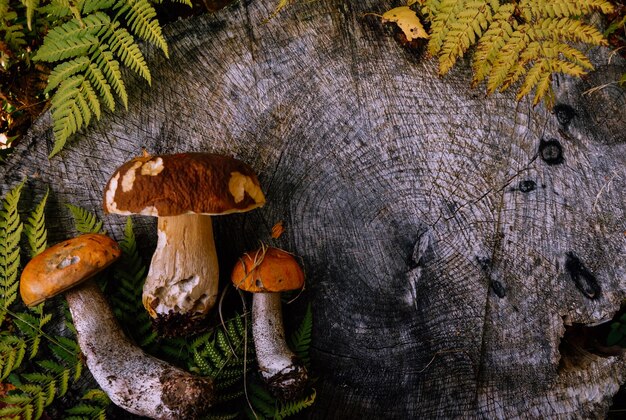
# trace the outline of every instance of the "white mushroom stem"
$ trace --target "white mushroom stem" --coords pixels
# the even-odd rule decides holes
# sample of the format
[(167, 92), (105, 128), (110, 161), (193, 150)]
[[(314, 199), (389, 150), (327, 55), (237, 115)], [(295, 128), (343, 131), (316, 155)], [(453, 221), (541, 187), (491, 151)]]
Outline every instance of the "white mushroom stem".
[(184, 215), (158, 218), (158, 240), (143, 291), (143, 303), (152, 317), (165, 316), (171, 313), (192, 316), (206, 314), (214, 305), (217, 297), (219, 276), (218, 262), (214, 243), (211, 217), (206, 215), (186, 214)]
[(307, 370), (286, 344), (282, 317), (280, 293), (255, 293), (253, 297), (252, 318), (252, 330), (258, 364), (261, 375), (272, 393), (283, 400), (290, 400), (296, 397), (303, 390), (307, 380)]
[(86, 358), (86, 363), (94, 378), (115, 404), (131, 413), (155, 419), (179, 419), (196, 418), (206, 413), (212, 403), (214, 392), (212, 379), (195, 376), (147, 354), (129, 340), (123, 333), (114, 315), (99, 288), (93, 281), (89, 280), (65, 293), (77, 332), (77, 339), (80, 347)]

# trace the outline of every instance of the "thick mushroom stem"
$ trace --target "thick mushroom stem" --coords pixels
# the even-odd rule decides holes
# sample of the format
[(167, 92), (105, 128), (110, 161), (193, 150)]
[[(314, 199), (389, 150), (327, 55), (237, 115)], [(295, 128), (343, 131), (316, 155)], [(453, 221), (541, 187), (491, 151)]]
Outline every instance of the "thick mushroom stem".
[(214, 387), (211, 379), (196, 376), (168, 364), (145, 353), (124, 335), (114, 315), (99, 288), (93, 281), (89, 280), (65, 293), (77, 332), (77, 339), (80, 347), (86, 358), (86, 363), (94, 378), (115, 404), (131, 413), (156, 419), (179, 419), (196, 418), (206, 413), (211, 405), (214, 397)]
[(303, 391), (308, 377), (306, 369), (297, 357), (288, 347), (285, 338), (281, 309), (280, 293), (254, 293), (253, 300), (252, 316), (253, 320), (252, 329), (258, 364), (261, 375), (271, 392), (277, 397), (286, 401), (294, 399)]
[(143, 304), (151, 316), (158, 319), (159, 328), (167, 334), (179, 334), (185, 331), (174, 331), (169, 327), (177, 326), (193, 328), (193, 321), (205, 315), (214, 305), (217, 297), (219, 276), (218, 262), (214, 243), (211, 217), (206, 215), (186, 214), (178, 216), (158, 217), (158, 242), (143, 289)]

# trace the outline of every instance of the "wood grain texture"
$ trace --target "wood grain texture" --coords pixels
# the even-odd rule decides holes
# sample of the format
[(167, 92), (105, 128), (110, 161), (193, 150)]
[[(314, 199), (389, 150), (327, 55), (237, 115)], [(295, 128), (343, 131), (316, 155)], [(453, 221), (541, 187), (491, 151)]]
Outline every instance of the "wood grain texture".
[[(603, 417), (625, 374), (624, 356), (601, 357), (578, 347), (578, 358), (562, 355), (565, 323), (590, 324), (609, 319), (626, 296), (626, 224), (624, 194), (626, 187), (626, 93), (616, 85), (584, 96), (583, 92), (616, 70), (610, 65), (583, 81), (558, 80), (558, 103), (569, 106), (559, 115), (500, 94), (485, 99), (482, 89), (469, 90), (470, 74), (464, 64), (444, 78), (437, 78), (434, 62), (400, 46), (375, 17), (363, 15), (366, 11), (381, 12), (390, 4), (322, 0), (294, 5), (267, 23), (274, 1), (244, 2), (211, 16), (179, 22), (166, 29), (171, 57), (168, 61), (154, 51), (147, 54), (153, 72), (152, 87), (133, 77), (128, 84), (130, 111), (108, 114), (51, 162), (46, 157), (52, 145), (49, 119), (40, 120), (6, 166), (0, 168), (4, 192), (25, 176), (35, 194), (50, 185), (49, 216), (52, 239), (63, 239), (70, 231), (69, 214), (61, 205), (68, 202), (100, 212), (104, 185), (117, 166), (147, 149), (151, 153), (203, 151), (231, 154), (256, 168), (269, 204), (247, 214), (213, 219), (222, 267), (231, 267), (240, 252), (254, 248), (276, 222), (283, 219), (287, 230), (277, 244), (303, 257), (314, 317), (313, 372), (319, 399), (309, 414), (311, 418), (552, 417)], [(154, 245), (154, 220), (137, 218), (141, 240)], [(107, 215), (106, 229), (120, 239), (124, 218)]]

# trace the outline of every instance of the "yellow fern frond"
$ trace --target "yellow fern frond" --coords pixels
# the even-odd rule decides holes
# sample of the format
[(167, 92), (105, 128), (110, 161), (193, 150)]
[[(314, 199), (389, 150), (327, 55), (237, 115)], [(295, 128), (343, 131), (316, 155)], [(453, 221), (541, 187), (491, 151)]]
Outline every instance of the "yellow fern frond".
[(456, 21), (448, 23), (448, 31), (446, 35), (443, 39), (443, 44), (439, 53), (439, 73), (442, 75), (448, 72), (455, 63), (458, 58), (462, 57), (469, 48), (476, 43), (476, 40), (481, 37), (491, 21), (493, 17), (491, 8), (487, 1), (476, 1), (460, 2), (463, 9), (456, 16)]
[(551, 73), (551, 69), (548, 62), (548, 59), (541, 59), (535, 62), (535, 63), (526, 74), (525, 80), (522, 85), (518, 91), (517, 96), (518, 100), (529, 94), (540, 82), (544, 78), (546, 73)]
[(571, 17), (589, 15), (595, 11), (599, 11), (605, 14), (613, 12), (614, 6), (607, 0), (523, 0), (518, 3), (522, 15), (528, 21), (532, 21), (533, 19)]
[(527, 47), (531, 40), (527, 33), (528, 29), (528, 25), (519, 25), (516, 31), (512, 33), (507, 42), (497, 55), (490, 72), (487, 84), (487, 92), (492, 93), (502, 86), (503, 83), (508, 80), (507, 86), (513, 82), (510, 81), (518, 79), (515, 75), (519, 74), (519, 68), (525, 64), (520, 62), (520, 56)]
[(588, 70), (593, 70), (593, 65), (587, 56), (585, 56), (582, 52), (566, 43), (558, 43), (555, 48), (560, 56), (583, 69)]
[(443, 45), (451, 24), (456, 21), (456, 15), (463, 10), (463, 1), (451, 0), (441, 0), (437, 6), (431, 25), (431, 37), (428, 46), (428, 53), (432, 56), (437, 56)]
[(533, 105), (537, 105), (542, 99), (545, 99), (547, 106), (551, 108), (554, 103), (554, 93), (552, 89), (552, 73), (548, 72), (544, 72), (537, 84), (535, 91), (535, 95), (533, 99)]
[(513, 17), (515, 10), (515, 4), (506, 4), (499, 7), (494, 14), (492, 22), (478, 42), (476, 49), (473, 56), (472, 66), (474, 71), (473, 86), (475, 86), (486, 78), (490, 72), (497, 56), (517, 27), (517, 23)]
[(607, 45), (607, 41), (601, 32), (596, 28), (579, 20), (567, 18), (562, 18), (556, 19), (548, 18), (532, 25), (530, 32), (532, 37), (536, 39), (558, 39), (568, 41), (581, 42), (592, 45)]

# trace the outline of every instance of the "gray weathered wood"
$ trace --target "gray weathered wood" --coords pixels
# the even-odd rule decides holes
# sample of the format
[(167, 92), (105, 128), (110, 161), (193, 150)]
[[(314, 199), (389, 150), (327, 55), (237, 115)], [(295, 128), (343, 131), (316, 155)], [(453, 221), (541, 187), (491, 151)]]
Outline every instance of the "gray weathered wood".
[[(157, 53), (149, 53), (153, 86), (132, 78), (129, 111), (107, 115), (58, 156), (48, 162), (52, 139), (47, 118), (40, 120), (7, 165), (1, 168), (3, 192), (27, 175), (32, 192), (51, 186), (50, 224), (53, 241), (69, 234), (69, 215), (61, 203), (72, 203), (101, 212), (102, 190), (110, 174), (121, 163), (141, 153), (142, 146), (153, 154), (186, 151), (207, 151), (233, 154), (257, 169), (269, 204), (249, 214), (215, 218), (216, 240), (225, 267), (243, 250), (254, 248), (276, 221), (285, 220), (286, 232), (277, 244), (303, 257), (315, 319), (313, 360), (318, 400), (310, 415), (315, 418), (548, 417), (602, 417), (624, 377), (624, 356), (603, 357), (578, 347), (578, 358), (561, 343), (567, 323), (592, 324), (611, 318), (626, 296), (626, 224), (624, 196), (626, 189), (626, 93), (615, 85), (584, 96), (583, 91), (619, 72), (610, 65), (581, 82), (561, 80), (558, 101), (576, 111), (569, 123), (566, 110), (559, 115), (500, 94), (485, 99), (482, 89), (469, 90), (470, 75), (464, 66), (438, 79), (434, 62), (397, 44), (375, 17), (362, 15), (365, 11), (382, 12), (386, 6), (375, 2), (302, 1), (266, 24), (275, 2), (258, 0), (194, 20), (177, 22), (166, 30), (171, 46), (169, 61)], [(141, 239), (154, 244), (154, 220), (138, 219)], [(123, 217), (106, 216), (106, 227), (115, 237), (121, 237)], [(562, 162), (550, 165), (542, 157), (554, 157), (558, 149), (552, 139), (562, 147)], [(541, 140), (550, 147), (540, 154)]]

